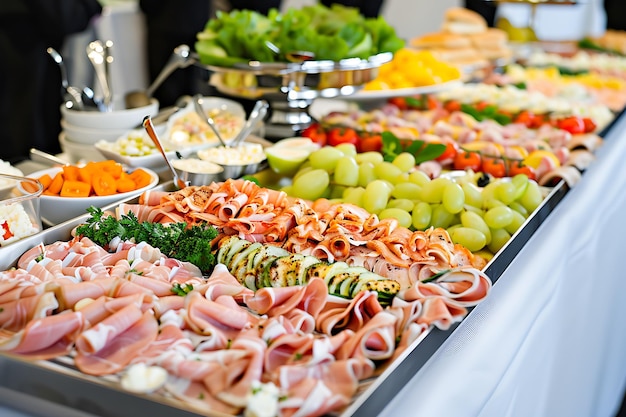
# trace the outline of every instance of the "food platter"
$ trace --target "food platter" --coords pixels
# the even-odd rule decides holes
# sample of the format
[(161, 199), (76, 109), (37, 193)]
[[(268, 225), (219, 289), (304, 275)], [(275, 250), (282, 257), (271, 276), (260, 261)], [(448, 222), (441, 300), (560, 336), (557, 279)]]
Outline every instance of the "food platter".
[(229, 96), (247, 99), (264, 99), (270, 102), (270, 117), (265, 127), (265, 133), (268, 138), (281, 138), (293, 136), (311, 123), (312, 119), (308, 112), (309, 107), (314, 99), (340, 97), (353, 94), (360, 90), (364, 84), (375, 79), (381, 65), (390, 61), (393, 57), (391, 53), (381, 53), (366, 59), (346, 59), (338, 61), (308, 61), (297, 63), (264, 63), (253, 61), (231, 67), (223, 67), (200, 64), (198, 59), (195, 64), (211, 72), (209, 83), (222, 93)]
[[(138, 410), (150, 410), (151, 415), (168, 417), (219, 416), (223, 414), (198, 409), (174, 398), (157, 394), (136, 394), (121, 389), (116, 376), (95, 377), (84, 374), (76, 369), (70, 357), (51, 360), (29, 361), (3, 353), (0, 357), (0, 368), (4, 377), (0, 378), (0, 403), (4, 394), (19, 390), (20, 394), (48, 400), (56, 407), (67, 407), (88, 412), (106, 412), (117, 417), (135, 416)], [(452, 333), (459, 323), (454, 323), (449, 330), (444, 331), (431, 327), (424, 332), (404, 351), (378, 375), (363, 381), (357, 394), (350, 405), (340, 412), (341, 416), (376, 416), (397, 392), (428, 360)], [(495, 283), (513, 258), (568, 191), (567, 185), (561, 181), (548, 195), (542, 204), (519, 231), (513, 236), (505, 248), (490, 261), (485, 270)], [(0, 268), (6, 269), (14, 265), (17, 259), (27, 250), (41, 243), (48, 244), (56, 241), (69, 239), (72, 230), (87, 219), (87, 214), (63, 224), (55, 226), (6, 248), (0, 249)], [(173, 190), (171, 182), (157, 187), (162, 190)], [(104, 209), (114, 209), (119, 203), (114, 203)], [(127, 203), (133, 203), (137, 201), (134, 197)]]
[(395, 97), (410, 96), (424, 94), (435, 93), (458, 87), (464, 83), (460, 80), (453, 80), (444, 83), (417, 87), (380, 90), (366, 90), (362, 89), (350, 95), (344, 97), (342, 98), (348, 101), (372, 101), (383, 100)]

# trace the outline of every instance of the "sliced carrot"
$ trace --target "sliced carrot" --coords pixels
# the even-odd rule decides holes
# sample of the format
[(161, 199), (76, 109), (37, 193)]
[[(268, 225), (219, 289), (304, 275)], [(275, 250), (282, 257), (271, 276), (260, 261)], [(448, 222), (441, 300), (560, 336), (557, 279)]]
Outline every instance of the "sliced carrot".
[(113, 160), (105, 160), (103, 161), (99, 161), (90, 163), (96, 170), (100, 170), (105, 171), (111, 174), (114, 178), (118, 179), (123, 171), (123, 166), (119, 163)]
[(47, 190), (48, 191), (54, 195), (58, 195), (60, 192), (63, 185), (64, 179), (63, 174), (62, 172), (58, 172), (54, 177)]
[(60, 196), (65, 197), (89, 197), (91, 190), (91, 185), (82, 181), (74, 180), (66, 180), (63, 184), (62, 188), (60, 192)]
[(39, 181), (42, 185), (43, 186), (43, 190), (46, 190), (50, 185), (52, 181), (52, 177), (48, 174), (44, 174), (38, 178)]
[(135, 182), (137, 189), (145, 187), (150, 184), (152, 180), (152, 176), (147, 172), (140, 168), (138, 168), (129, 174), (130, 178)]
[(78, 171), (78, 180), (88, 183), (91, 183), (91, 178), (93, 174), (94, 171), (92, 165), (88, 164), (86, 164), (86, 165), (79, 168)]
[(79, 179), (78, 175), (79, 171), (78, 167), (74, 165), (66, 165), (62, 167), (63, 171), (63, 177), (65, 181), (74, 181)]
[(110, 195), (115, 194), (117, 190), (117, 186), (115, 178), (108, 172), (104, 171), (95, 172), (92, 176), (92, 180), (91, 184), (93, 188), (95, 194), (99, 196)]
[(126, 172), (122, 172), (120, 176), (117, 180), (117, 191), (121, 193), (129, 192), (134, 190), (137, 188), (135, 183)]

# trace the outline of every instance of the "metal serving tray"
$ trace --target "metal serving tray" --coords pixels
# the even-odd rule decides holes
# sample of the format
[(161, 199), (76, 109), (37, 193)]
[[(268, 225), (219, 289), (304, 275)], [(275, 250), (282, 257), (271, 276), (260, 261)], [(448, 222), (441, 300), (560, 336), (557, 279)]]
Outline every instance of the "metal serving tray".
[[(210, 416), (223, 415), (192, 409), (189, 404), (161, 395), (145, 395), (129, 393), (121, 389), (114, 378), (88, 376), (75, 369), (69, 360), (29, 361), (16, 356), (0, 354), (0, 402), (38, 416), (53, 417), (61, 416), (68, 417), (135, 417), (139, 415), (149, 415), (153, 417), (189, 417), (203, 415)], [(355, 416), (375, 417), (397, 393), (420, 369), (433, 354), (454, 331), (459, 323), (455, 323), (447, 332), (432, 328), (426, 331), (378, 376), (363, 382), (351, 405), (337, 414), (342, 417)], [(519, 251), (570, 189), (563, 180), (550, 192), (539, 207), (485, 267), (485, 272), (495, 283)], [(72, 230), (90, 216), (86, 214), (53, 227), (0, 250), (0, 270), (5, 270), (13, 266), (24, 252), (35, 246), (70, 239)], [(109, 209), (117, 206), (119, 202), (104, 208)], [(136, 202), (137, 198), (126, 201), (130, 203)]]

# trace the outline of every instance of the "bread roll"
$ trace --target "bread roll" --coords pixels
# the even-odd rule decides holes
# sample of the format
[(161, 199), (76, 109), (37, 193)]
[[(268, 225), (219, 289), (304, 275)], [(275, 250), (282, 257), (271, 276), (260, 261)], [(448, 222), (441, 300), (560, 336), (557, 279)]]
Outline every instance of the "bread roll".
[(471, 10), (461, 7), (454, 7), (446, 10), (442, 27), (442, 31), (463, 35), (473, 34), (486, 31), (487, 27), (486, 20), (479, 14)]
[(453, 49), (462, 48), (468, 48), (472, 46), (471, 40), (466, 37), (452, 33), (440, 32), (433, 32), (413, 39), (410, 41), (410, 45), (415, 48), (449, 48)]

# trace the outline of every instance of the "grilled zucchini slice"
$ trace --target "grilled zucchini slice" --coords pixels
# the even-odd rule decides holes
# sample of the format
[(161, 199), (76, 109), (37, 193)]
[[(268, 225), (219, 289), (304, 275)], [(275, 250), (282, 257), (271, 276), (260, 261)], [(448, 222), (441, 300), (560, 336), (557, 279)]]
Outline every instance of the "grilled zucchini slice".
[(248, 268), (248, 259), (250, 254), (256, 253), (263, 245), (258, 242), (254, 242), (246, 247), (232, 258), (231, 263), (228, 267), (232, 275), (236, 277), (239, 282), (243, 284)]
[(281, 247), (270, 245), (263, 245), (263, 248), (257, 252), (252, 261), (252, 268), (249, 272), (253, 273), (255, 278), (254, 283), (254, 287), (257, 289), (270, 286), (269, 281), (266, 276), (269, 265), (277, 258), (289, 255), (291, 253)]

